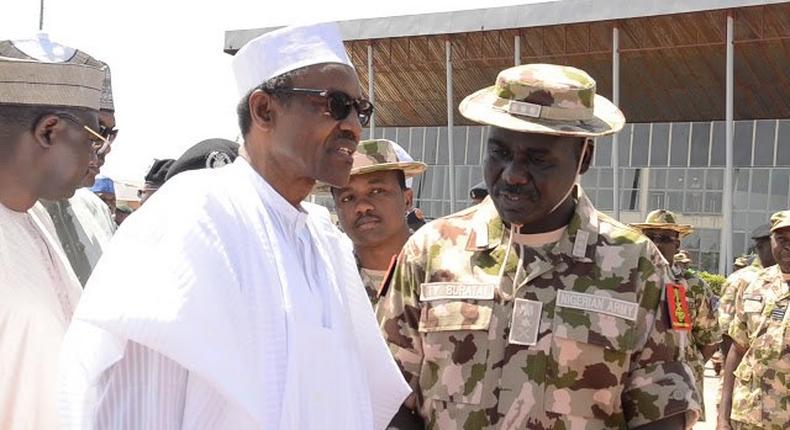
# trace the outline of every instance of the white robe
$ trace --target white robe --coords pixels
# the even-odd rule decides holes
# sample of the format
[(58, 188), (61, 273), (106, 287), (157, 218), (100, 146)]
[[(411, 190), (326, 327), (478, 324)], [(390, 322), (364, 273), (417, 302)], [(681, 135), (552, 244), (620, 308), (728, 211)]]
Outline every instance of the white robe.
[(45, 209), (39, 204), (23, 213), (13, 211), (0, 204), (0, 430), (57, 429), (56, 389), (58, 357), (63, 337), (81, 292), (81, 287), (68, 262), (55, 234), (53, 225)]
[(64, 342), (61, 375), (61, 413), (64, 428), (110, 428), (357, 429), (384, 428), (410, 391), (383, 341), (354, 264), (351, 245), (334, 226), (324, 208), (304, 203), (299, 212), (282, 198), (240, 157), (233, 165), (220, 169), (189, 172), (170, 181), (119, 229), (96, 268)]

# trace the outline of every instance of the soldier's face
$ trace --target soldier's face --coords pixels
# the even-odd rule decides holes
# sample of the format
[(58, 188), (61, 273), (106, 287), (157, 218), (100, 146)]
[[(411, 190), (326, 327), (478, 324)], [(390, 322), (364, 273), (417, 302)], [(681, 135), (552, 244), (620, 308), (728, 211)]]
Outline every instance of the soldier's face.
[[(579, 164), (583, 140), (577, 137), (566, 137), (524, 133), (493, 127), (490, 131), (484, 165), (484, 178), (491, 197), (500, 216), (506, 223), (526, 226), (538, 224), (546, 221), (574, 184)], [(593, 146), (589, 144), (581, 165), (580, 174), (587, 171)]]
[(646, 236), (654, 243), (666, 260), (671, 263), (675, 254), (678, 252), (680, 245), (679, 234), (675, 231), (660, 229), (647, 229), (642, 232)]
[(790, 273), (790, 228), (783, 228), (778, 230), (777, 230), (771, 234), (772, 253), (777, 265), (780, 267), (783, 273)]
[[(353, 161), (352, 154), (356, 149), (361, 133), (361, 125), (355, 109), (343, 120), (335, 120), (327, 113), (327, 101), (325, 97), (310, 95), (290, 95), (288, 103), (282, 105), (283, 110), (276, 127), (276, 145), (268, 155), (301, 177), (324, 182), (336, 186), (346, 186)], [(298, 88), (341, 91), (355, 99), (361, 97), (360, 85), (354, 68), (345, 65), (331, 64), (313, 67), (294, 78), (293, 87)]]
[(356, 246), (376, 246), (398, 238), (408, 234), (408, 227), (405, 214), (412, 206), (412, 191), (408, 189), (402, 189), (396, 171), (382, 171), (361, 175), (351, 175), (348, 185), (342, 188), (333, 190), (333, 196), (340, 224)]

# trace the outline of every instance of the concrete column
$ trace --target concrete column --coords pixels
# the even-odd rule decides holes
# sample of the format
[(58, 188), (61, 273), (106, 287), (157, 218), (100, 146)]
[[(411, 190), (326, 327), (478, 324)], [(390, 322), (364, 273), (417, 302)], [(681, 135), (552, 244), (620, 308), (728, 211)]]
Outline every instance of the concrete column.
[(451, 214), (455, 212), (455, 171), (454, 148), (453, 142), (454, 114), (453, 89), (452, 72), (452, 44), (449, 39), (445, 41), (446, 55), (446, 82), (447, 104), (447, 123), (449, 164), (448, 171), (450, 210)]
[(733, 219), (733, 196), (734, 190), (733, 186), (734, 168), (733, 147), (734, 117), (734, 46), (733, 42), (734, 28), (734, 19), (732, 12), (728, 12), (727, 19), (726, 48), (726, 78), (725, 101), (726, 108), (725, 121), (725, 163), (722, 206), (723, 218), (720, 241), (720, 249), (719, 272), (726, 275), (730, 273), (731, 263), (733, 258), (732, 243)]

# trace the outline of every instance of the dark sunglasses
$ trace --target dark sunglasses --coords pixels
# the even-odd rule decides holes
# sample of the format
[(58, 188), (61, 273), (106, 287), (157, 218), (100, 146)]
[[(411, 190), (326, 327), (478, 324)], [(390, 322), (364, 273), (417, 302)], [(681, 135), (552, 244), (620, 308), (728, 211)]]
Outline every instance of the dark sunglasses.
[(112, 142), (115, 140), (119, 131), (117, 128), (109, 128), (102, 125), (101, 124), (98, 133), (103, 137), (109, 141)]
[(87, 133), (93, 149), (96, 153), (97, 156), (104, 155), (110, 151), (111, 141), (109, 140), (77, 118), (72, 115), (63, 113), (56, 113), (55, 116), (70, 121), (78, 126), (83, 128)]
[(352, 107), (356, 110), (361, 126), (367, 126), (374, 110), (374, 106), (369, 100), (362, 98), (355, 99), (343, 91), (300, 88), (275, 88), (274, 92), (290, 94), (299, 94), (320, 97), (326, 99), (326, 111), (335, 121), (341, 121), (347, 118), (351, 112)]
[(646, 234), (647, 237), (653, 242), (657, 244), (660, 243), (671, 243), (676, 242), (677, 238), (669, 235), (659, 234)]

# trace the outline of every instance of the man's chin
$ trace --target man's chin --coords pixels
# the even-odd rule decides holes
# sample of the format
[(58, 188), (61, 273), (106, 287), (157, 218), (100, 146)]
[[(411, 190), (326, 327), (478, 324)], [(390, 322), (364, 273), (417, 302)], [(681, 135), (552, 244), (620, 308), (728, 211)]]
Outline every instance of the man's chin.
[(98, 170), (94, 172), (94, 171), (90, 170), (85, 176), (82, 181), (80, 185), (80, 187), (91, 187), (95, 184), (96, 178), (98, 174)]

